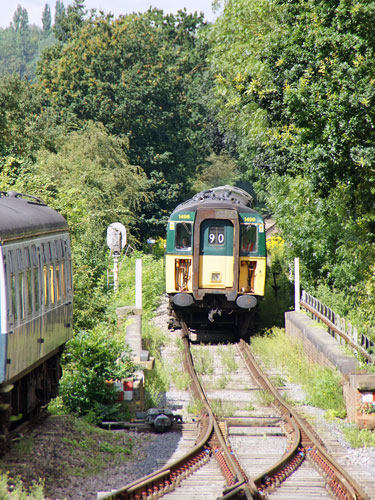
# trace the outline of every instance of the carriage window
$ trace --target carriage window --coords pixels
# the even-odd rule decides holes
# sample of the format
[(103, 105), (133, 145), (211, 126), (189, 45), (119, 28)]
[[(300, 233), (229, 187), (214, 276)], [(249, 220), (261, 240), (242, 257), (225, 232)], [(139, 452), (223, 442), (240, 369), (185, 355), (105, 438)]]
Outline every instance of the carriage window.
[(248, 253), (253, 252), (257, 250), (257, 226), (249, 224), (247, 225), (241, 224), (241, 242), (240, 249), (241, 253)]
[(208, 244), (212, 246), (220, 246), (224, 245), (225, 241), (225, 228), (222, 226), (211, 226), (213, 227), (209, 227), (208, 236)]
[(36, 246), (34, 245), (32, 245), (31, 249), (32, 265), (33, 267), (37, 267), (38, 266), (37, 251)]
[(72, 270), (68, 260), (68, 265), (66, 268), (66, 274), (67, 272), (66, 278), (66, 282), (67, 292), (71, 292), (72, 290)]
[(64, 261), (61, 261), (60, 265), (61, 269), (61, 293), (63, 298), (67, 297), (66, 296), (65, 278), (65, 268)]
[(36, 312), (40, 311), (39, 310), (39, 304), (40, 306), (39, 297), (40, 292), (39, 289), (39, 272), (38, 268), (34, 268), (33, 272), (34, 274), (34, 307)]
[(49, 267), (46, 265), (44, 265), (43, 268), (44, 288), (44, 303), (46, 306), (49, 305), (50, 301), (50, 297), (49, 278), (48, 273)]
[(54, 254), (55, 260), (60, 260), (61, 258), (61, 247), (58, 240), (54, 240)]
[(70, 256), (70, 250), (69, 241), (68, 239), (64, 241), (65, 248), (63, 254), (68, 258), (70, 258), (71, 254)]
[(31, 267), (30, 252), (30, 250), (27, 246), (24, 250), (25, 254), (25, 265), (27, 269)]
[(47, 250), (46, 249), (47, 253), (47, 258), (49, 261), (50, 262), (52, 261), (51, 244), (49, 241), (47, 245), (46, 244)]
[(42, 247), (42, 253), (43, 263), (46, 263), (47, 259), (46, 252), (46, 246), (43, 242)]
[(60, 263), (57, 263), (56, 266), (55, 270), (56, 276), (56, 301), (59, 302), (60, 302), (61, 296), (61, 280), (60, 267)]
[(18, 318), (17, 306), (16, 293), (16, 276), (15, 274), (11, 274), (10, 278), (11, 290), (11, 298), (12, 310), (14, 317), (14, 321), (17, 322)]
[(55, 291), (54, 272), (54, 266), (52, 265), (50, 265), (50, 295), (51, 303), (54, 304), (55, 304)]
[(14, 273), (15, 272), (14, 269), (13, 255), (13, 251), (11, 249), (7, 254), (7, 258), (8, 266), (10, 273)]
[(176, 249), (187, 250), (191, 250), (192, 232), (192, 223), (181, 222), (183, 223), (176, 223), (175, 236), (175, 245)]
[(32, 299), (33, 295), (32, 290), (32, 273), (31, 269), (30, 269), (26, 271), (26, 284), (27, 292), (26, 296), (27, 302), (27, 314), (29, 317), (32, 313)]
[(18, 270), (22, 270), (24, 268), (23, 261), (23, 257), (21, 248), (16, 250), (16, 255)]
[(25, 317), (25, 311), (26, 313), (25, 303), (25, 277), (23, 272), (20, 272), (18, 276), (18, 280), (19, 288), (18, 286), (19, 294), (19, 301), (20, 306), (19, 311), (19, 317), (22, 321)]

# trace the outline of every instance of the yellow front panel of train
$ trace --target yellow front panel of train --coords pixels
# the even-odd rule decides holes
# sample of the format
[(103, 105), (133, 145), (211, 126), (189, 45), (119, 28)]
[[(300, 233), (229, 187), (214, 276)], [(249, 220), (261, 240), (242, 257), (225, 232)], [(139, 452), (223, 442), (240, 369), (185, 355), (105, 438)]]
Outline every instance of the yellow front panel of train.
[(266, 268), (266, 257), (240, 257), (239, 284), (239, 292), (244, 293), (251, 293), (258, 296), (263, 296), (265, 288)]
[(166, 255), (166, 292), (169, 293), (192, 291), (192, 256), (178, 255)]
[(199, 269), (199, 288), (210, 288), (214, 289), (229, 288), (233, 286), (233, 270), (234, 260), (233, 256), (226, 256), (204, 255), (200, 256)]

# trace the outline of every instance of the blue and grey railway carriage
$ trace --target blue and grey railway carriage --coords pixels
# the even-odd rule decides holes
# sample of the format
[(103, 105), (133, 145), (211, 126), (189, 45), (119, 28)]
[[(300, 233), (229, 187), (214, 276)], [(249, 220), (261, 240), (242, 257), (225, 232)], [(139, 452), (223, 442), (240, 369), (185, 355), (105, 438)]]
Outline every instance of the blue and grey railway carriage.
[(253, 198), (242, 189), (230, 186), (221, 186), (199, 193), (176, 208), (171, 215), (168, 224), (166, 254), (166, 290), (170, 298), (171, 327), (178, 326), (178, 321), (182, 319), (192, 330), (212, 326), (217, 330), (228, 331), (228, 326), (235, 326), (240, 336), (246, 336), (253, 328), (256, 306), (259, 298), (264, 295), (266, 271), (266, 250), (265, 227), (263, 219), (253, 208)]
[(12, 421), (32, 415), (38, 408), (57, 395), (60, 375), (60, 356), (63, 346), (72, 335), (72, 278), (70, 240), (68, 226), (64, 218), (37, 198), (13, 192), (0, 192), (0, 320), (1, 324), (0, 341), (0, 439), (5, 436)]

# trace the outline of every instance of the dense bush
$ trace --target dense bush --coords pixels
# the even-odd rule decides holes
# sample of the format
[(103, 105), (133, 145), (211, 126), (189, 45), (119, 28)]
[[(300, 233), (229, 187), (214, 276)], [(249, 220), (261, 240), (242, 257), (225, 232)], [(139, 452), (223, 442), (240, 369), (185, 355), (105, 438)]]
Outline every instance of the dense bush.
[(90, 414), (99, 418), (116, 402), (117, 396), (113, 385), (109, 381), (122, 380), (131, 375), (135, 368), (131, 360), (129, 351), (122, 340), (115, 335), (113, 330), (101, 324), (90, 331), (80, 331), (67, 343), (67, 350), (64, 356), (64, 374), (60, 386), (60, 394), (66, 409), (79, 415), (85, 415)]

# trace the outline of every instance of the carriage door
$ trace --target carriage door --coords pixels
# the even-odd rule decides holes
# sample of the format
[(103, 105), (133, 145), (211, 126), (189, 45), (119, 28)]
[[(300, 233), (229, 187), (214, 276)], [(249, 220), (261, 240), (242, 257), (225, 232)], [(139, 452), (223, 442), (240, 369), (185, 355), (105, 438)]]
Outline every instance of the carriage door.
[(214, 289), (233, 288), (233, 266), (234, 262), (233, 239), (234, 229), (231, 221), (218, 219), (214, 220), (209, 219), (202, 221), (200, 228), (199, 270), (199, 288), (209, 289), (210, 288)]

